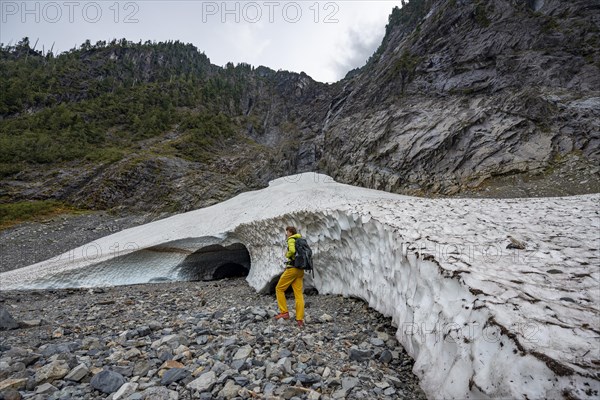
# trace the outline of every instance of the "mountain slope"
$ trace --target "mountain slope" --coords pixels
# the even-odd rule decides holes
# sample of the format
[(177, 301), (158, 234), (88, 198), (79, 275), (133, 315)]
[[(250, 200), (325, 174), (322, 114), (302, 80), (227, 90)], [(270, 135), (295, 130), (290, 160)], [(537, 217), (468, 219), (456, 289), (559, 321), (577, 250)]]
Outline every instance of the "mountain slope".
[(180, 43), (132, 43), (125, 40), (83, 45), (57, 57), (32, 50), (26, 38), (15, 46), (0, 49), (0, 202), (57, 199), (82, 208), (178, 212), (209, 205), (244, 191), (265, 186), (271, 178), (298, 172), (322, 171), (343, 182), (408, 194), (519, 197), (579, 194), (600, 191), (600, 134), (598, 122), (600, 118), (600, 1), (516, 0), (414, 0), (392, 11), (382, 44), (366, 65), (334, 85), (319, 84), (306, 75), (241, 64), (217, 67), (193, 46)]
[(1, 102), (0, 137), (0, 175), (3, 179), (0, 197), (6, 202), (35, 199), (58, 199), (85, 208), (105, 209), (118, 207), (133, 210), (181, 211), (212, 204), (236, 193), (265, 185), (269, 179), (304, 167), (293, 155), (301, 151), (303, 160), (317, 159), (314, 147), (302, 144), (306, 138), (314, 136), (315, 122), (322, 120), (328, 104), (320, 94), (325, 88), (305, 75), (273, 71), (267, 68), (228, 64), (225, 68), (215, 66), (192, 46), (179, 43), (131, 43), (124, 40), (112, 43), (83, 44), (80, 48), (56, 57), (32, 51), (26, 38), (15, 47), (2, 49), (0, 85), (7, 90)]
[[(598, 171), (588, 174), (588, 165), (600, 160), (600, 56), (598, 42), (600, 1), (448, 1), (414, 0), (392, 14), (382, 46), (360, 73), (344, 83), (324, 136), (326, 153), (324, 159), (325, 170), (339, 180), (394, 191), (413, 193), (454, 193), (499, 175), (528, 172), (545, 176), (568, 160), (567, 166), (576, 171), (583, 168), (590, 181), (588, 191), (598, 190)], [(572, 188), (585, 191), (586, 187)]]

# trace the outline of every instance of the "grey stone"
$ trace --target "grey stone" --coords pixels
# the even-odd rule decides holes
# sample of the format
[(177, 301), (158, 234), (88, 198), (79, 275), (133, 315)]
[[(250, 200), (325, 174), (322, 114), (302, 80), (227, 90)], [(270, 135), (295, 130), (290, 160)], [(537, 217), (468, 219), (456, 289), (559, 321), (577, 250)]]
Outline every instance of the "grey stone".
[(266, 396), (272, 396), (276, 388), (275, 384), (272, 383), (272, 382), (268, 382), (264, 385), (263, 392), (265, 395)]
[(131, 377), (133, 374), (133, 370), (134, 366), (130, 365), (124, 366), (118, 365), (116, 366), (112, 366), (111, 365), (110, 370), (115, 372), (126, 377)]
[(20, 322), (20, 325), (25, 328), (29, 328), (36, 327), (42, 325), (45, 321), (41, 319), (34, 319), (30, 320), (24, 320)]
[(220, 395), (226, 398), (227, 399), (231, 399), (237, 396), (241, 388), (241, 386), (236, 385), (234, 381), (229, 379), (221, 391)]
[(216, 382), (216, 375), (214, 371), (210, 371), (201, 375), (193, 381), (187, 384), (187, 388), (203, 392), (210, 391)]
[(393, 355), (392, 352), (386, 349), (381, 353), (379, 357), (379, 361), (386, 364), (390, 363), (393, 359)]
[(179, 395), (176, 391), (170, 390), (163, 386), (157, 387), (151, 387), (146, 389), (140, 393), (143, 400), (179, 400)]
[(248, 385), (249, 381), (249, 379), (245, 376), (243, 376), (239, 375), (241, 376), (236, 376), (233, 378), (236, 384), (241, 385), (239, 386), (244, 386)]
[(148, 326), (141, 326), (137, 328), (138, 336), (143, 337), (150, 335), (152, 333), (152, 329)]
[(45, 395), (49, 395), (54, 392), (58, 391), (58, 388), (49, 383), (44, 383), (36, 388), (36, 394)]
[(192, 374), (188, 370), (181, 368), (171, 368), (165, 372), (161, 380), (161, 385), (167, 386), (174, 382), (178, 382), (186, 378)]
[(306, 394), (307, 390), (301, 387), (291, 386), (287, 386), (284, 390), (282, 394), (285, 400), (286, 399), (291, 399), (295, 397), (296, 396), (302, 396)]
[(85, 364), (79, 364), (79, 365), (72, 369), (69, 373), (65, 378), (65, 380), (73, 381), (78, 382), (85, 378), (89, 372), (89, 370)]
[(19, 324), (18, 323), (10, 314), (5, 308), (0, 306), (0, 331), (3, 330), (11, 330), (19, 328)]
[(112, 400), (121, 400), (126, 399), (136, 392), (136, 391), (140, 384), (136, 383), (129, 382), (124, 384), (112, 395)]
[(287, 349), (282, 349), (279, 354), (279, 358), (284, 358), (289, 357), (293, 354)]
[(16, 390), (12, 388), (9, 388), (0, 392), (0, 396), (5, 400), (21, 400), (22, 398), (21, 394)]
[(396, 377), (389, 375), (384, 375), (384, 378), (395, 387), (397, 388), (401, 388), (403, 385), (402, 381)]
[(35, 374), (35, 380), (36, 384), (51, 382), (58, 379), (62, 379), (64, 377), (68, 374), (70, 370), (68, 365), (65, 361), (61, 360), (56, 360), (40, 368)]
[(236, 360), (231, 363), (231, 367), (237, 371), (241, 370), (244, 366), (246, 363), (244, 359), (239, 359), (237, 360)]
[(342, 378), (341, 384), (343, 389), (347, 391), (349, 391), (358, 386), (360, 382), (358, 378), (352, 377), (348, 377), (346, 378)]
[(204, 344), (208, 343), (209, 339), (208, 335), (201, 335), (196, 338), (196, 343), (200, 345), (204, 345)]
[(22, 362), (14, 362), (9, 368), (11, 372), (18, 372), (23, 371), (26, 369), (26, 365)]
[(133, 370), (133, 375), (135, 376), (139, 376), (143, 377), (146, 376), (153, 366), (149, 361), (145, 360), (141, 360), (141, 361), (135, 363)]
[(55, 360), (61, 360), (65, 361), (68, 365), (70, 370), (76, 367), (79, 363), (76, 355), (71, 353), (64, 353), (56, 356)]
[(78, 349), (79, 345), (73, 342), (67, 342), (69, 343), (50, 344), (45, 347), (40, 353), (45, 357), (49, 357), (56, 354), (66, 353), (70, 353)]
[(165, 361), (172, 360), (174, 355), (171, 349), (165, 349), (167, 348), (163, 349), (158, 353), (158, 357), (161, 361)]
[(300, 382), (304, 385), (311, 385), (320, 381), (321, 381), (321, 377), (318, 374), (314, 373), (308, 374), (300, 373), (302, 374), (297, 374), (295, 377), (296, 380)]
[(229, 369), (229, 366), (226, 364), (219, 361), (216, 361), (211, 369), (216, 375), (219, 375), (223, 373)]
[(28, 378), (9, 378), (11, 379), (7, 379), (0, 381), (0, 392), (2, 392), (8, 389), (12, 389), (19, 390), (25, 388), (28, 382)]
[(277, 362), (277, 365), (281, 366), (286, 373), (290, 375), (292, 375), (293, 374), (292, 363), (290, 358), (288, 357), (284, 357)]
[(245, 360), (251, 353), (252, 355), (252, 347), (248, 345), (247, 345), (238, 349), (234, 356), (233, 355), (233, 360)]
[(251, 313), (256, 316), (262, 317), (263, 318), (267, 317), (268, 314), (267, 311), (261, 308), (257, 307), (252, 307), (251, 309)]
[(151, 346), (152, 349), (157, 349), (163, 345), (166, 345), (173, 349), (177, 347), (181, 344), (188, 345), (188, 342), (186, 338), (180, 335), (176, 334), (172, 334), (163, 337), (160, 339), (152, 343)]
[(350, 349), (349, 354), (350, 361), (351, 360), (358, 361), (362, 361), (369, 360), (372, 356), (373, 355), (372, 351), (368, 350), (367, 350)]
[(95, 389), (104, 393), (110, 394), (116, 392), (122, 385), (126, 383), (126, 379), (120, 374), (113, 371), (104, 370), (99, 373), (93, 376), (89, 384)]
[(274, 376), (280, 376), (282, 375), (283, 367), (277, 364), (271, 362), (267, 362), (265, 368), (265, 376), (268, 380)]
[(160, 322), (156, 321), (150, 321), (149, 323), (148, 321), (148, 326), (152, 331), (156, 331), (162, 328), (163, 325)]
[(326, 313), (324, 313), (318, 318), (323, 322), (331, 322), (333, 321), (333, 317), (330, 315)]

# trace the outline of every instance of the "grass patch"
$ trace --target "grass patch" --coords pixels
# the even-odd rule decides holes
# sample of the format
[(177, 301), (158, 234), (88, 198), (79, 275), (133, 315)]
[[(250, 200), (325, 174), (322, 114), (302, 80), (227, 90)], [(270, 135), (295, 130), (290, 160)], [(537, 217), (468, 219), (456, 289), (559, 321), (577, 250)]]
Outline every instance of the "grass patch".
[(70, 213), (80, 213), (83, 211), (58, 201), (48, 200), (42, 201), (25, 201), (6, 204), (0, 204), (0, 230), (6, 229), (20, 223), (28, 221), (37, 221), (61, 214)]
[(89, 161), (96, 162), (102, 162), (113, 163), (119, 161), (125, 157), (126, 151), (125, 149), (120, 149), (113, 147), (109, 147), (107, 148), (101, 148), (95, 149), (86, 154), (85, 159)]
[(476, 22), (483, 27), (487, 27), (490, 25), (491, 21), (488, 17), (487, 15), (487, 11), (484, 5), (478, 2), (477, 4), (476, 2), (475, 10), (474, 14)]
[(560, 30), (560, 26), (556, 19), (552, 17), (549, 17), (543, 25), (541, 29), (543, 33), (548, 34), (559, 31)]
[(7, 163), (0, 163), (0, 178), (4, 178), (18, 173), (22, 171), (24, 168), (21, 164)]

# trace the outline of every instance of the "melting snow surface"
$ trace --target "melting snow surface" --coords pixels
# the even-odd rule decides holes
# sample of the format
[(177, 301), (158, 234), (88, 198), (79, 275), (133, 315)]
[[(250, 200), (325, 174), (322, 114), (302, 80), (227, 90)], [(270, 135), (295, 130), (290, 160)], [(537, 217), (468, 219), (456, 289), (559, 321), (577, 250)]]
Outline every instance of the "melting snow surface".
[[(274, 180), (267, 189), (244, 193), (219, 204), (116, 233), (39, 264), (0, 274), (0, 289), (37, 288), (141, 283), (153, 280), (178, 279), (178, 267), (188, 254), (207, 246), (243, 243), (249, 251), (252, 265), (247, 280), (256, 290), (264, 290), (282, 270), (285, 225), (296, 225), (314, 250), (315, 276), (312, 283), (320, 292), (360, 297), (378, 312), (391, 317), (398, 328), (397, 337), (415, 360), (414, 372), (420, 377), (422, 388), (432, 398), (597, 398), (600, 388), (600, 270), (600, 194), (560, 198), (510, 199), (433, 199), (415, 198), (340, 184), (323, 175), (307, 173)], [(525, 249), (510, 249), (511, 239), (524, 243)]]

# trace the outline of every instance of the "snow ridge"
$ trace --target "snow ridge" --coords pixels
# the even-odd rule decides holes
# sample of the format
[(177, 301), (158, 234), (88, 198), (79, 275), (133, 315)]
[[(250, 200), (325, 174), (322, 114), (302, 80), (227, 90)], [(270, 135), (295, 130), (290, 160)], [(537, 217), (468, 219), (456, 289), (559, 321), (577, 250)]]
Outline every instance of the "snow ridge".
[[(276, 180), (266, 189), (247, 193), (217, 205), (117, 233), (93, 243), (101, 250), (117, 243), (137, 245), (114, 254), (105, 251), (93, 259), (79, 255), (87, 246), (75, 250), (72, 257), (52, 260), (0, 275), (0, 290), (49, 285), (94, 285), (93, 275), (105, 277), (101, 284), (159, 278), (177, 279), (177, 267), (188, 254), (209, 245), (245, 244), (252, 264), (247, 280), (256, 290), (267, 290), (271, 281), (281, 272), (284, 226), (297, 225), (313, 247), (316, 272), (312, 284), (321, 292), (362, 298), (374, 309), (392, 318), (398, 328), (397, 337), (416, 361), (414, 370), (429, 398), (555, 398), (562, 397), (593, 398), (600, 390), (597, 362), (600, 358), (598, 285), (600, 281), (598, 235), (600, 220), (597, 210), (599, 195), (544, 199), (482, 200), (457, 199), (437, 200), (414, 198), (339, 184), (322, 175), (303, 174)], [(507, 249), (509, 235), (525, 243), (525, 250)], [(248, 209), (247, 204), (262, 204), (262, 209)], [(121, 271), (113, 276), (106, 271)]]

